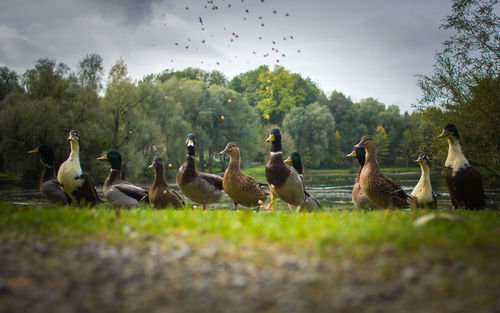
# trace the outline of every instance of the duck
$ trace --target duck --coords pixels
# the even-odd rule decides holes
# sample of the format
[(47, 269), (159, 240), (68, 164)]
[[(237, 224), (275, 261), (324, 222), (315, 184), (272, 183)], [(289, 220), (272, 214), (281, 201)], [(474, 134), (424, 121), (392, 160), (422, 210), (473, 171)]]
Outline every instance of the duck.
[(157, 209), (167, 208), (168, 207), (181, 208), (184, 206), (185, 202), (177, 192), (169, 187), (168, 183), (165, 178), (165, 168), (163, 159), (160, 156), (154, 157), (152, 164), (147, 168), (154, 168), (155, 172), (154, 179), (153, 183), (149, 191), (148, 198), (150, 203)]
[(223, 188), (225, 192), (232, 200), (234, 205), (234, 209), (237, 209), (240, 204), (246, 207), (253, 207), (258, 210), (262, 204), (268, 197), (269, 193), (262, 189), (262, 185), (257, 182), (249, 175), (242, 173), (240, 169), (240, 150), (238, 146), (235, 142), (229, 142), (224, 149), (219, 154), (230, 154), (230, 160), (228, 166), (223, 175)]
[(460, 139), (457, 127), (453, 124), (446, 124), (437, 138), (446, 138), (448, 142), (448, 152), (444, 169), (444, 176), (452, 204), (452, 211), (462, 206), (466, 209), (479, 210), (484, 209), (485, 205), (485, 198), (483, 185), (481, 176), (477, 170), (472, 167), (462, 151)]
[(128, 208), (137, 207), (140, 201), (144, 201), (148, 196), (148, 190), (141, 187), (136, 186), (121, 179), (121, 172), (122, 158), (119, 152), (115, 150), (111, 150), (101, 157), (97, 158), (98, 161), (107, 161), (110, 163), (111, 167), (109, 174), (105, 180), (103, 186), (103, 193), (106, 201), (116, 207), (124, 207)]
[(67, 139), (70, 143), (71, 152), (67, 160), (62, 163), (57, 174), (57, 179), (61, 185), (61, 189), (72, 198), (73, 202), (74, 203), (93, 206), (101, 202), (92, 180), (86, 173), (82, 171), (80, 164), (79, 152), (80, 142), (80, 137), (77, 130), (71, 130)]
[(222, 177), (218, 175), (196, 171), (195, 164), (195, 149), (197, 142), (195, 134), (188, 134), (185, 142), (187, 149), (187, 154), (183, 163), (180, 167), (176, 175), (176, 182), (181, 192), (192, 201), (203, 205), (203, 210), (206, 210), (207, 203), (208, 204), (214, 203), (220, 200), (223, 194)]
[(357, 159), (359, 164), (360, 168), (353, 187), (352, 194), (352, 200), (356, 209), (361, 210), (377, 210), (381, 208), (371, 201), (363, 192), (361, 188), (360, 181), (360, 174), (365, 162), (365, 150), (359, 147), (354, 149), (351, 153), (346, 155), (346, 157), (352, 157)]
[(270, 130), (270, 134), (266, 142), (271, 142), (271, 148), (270, 157), (265, 167), (266, 179), (273, 195), (273, 199), (269, 205), (270, 209), (274, 201), (277, 197), (287, 203), (290, 209), (296, 208), (303, 204), (305, 200), (305, 196), (302, 178), (294, 168), (286, 166), (283, 160), (283, 156), (280, 131), (277, 127)]
[(364, 148), (365, 152), (365, 162), (359, 174), (359, 181), (362, 192), (374, 203), (378, 206), (384, 209), (403, 208), (407, 208), (409, 205), (407, 200), (407, 196), (403, 189), (399, 186), (391, 179), (385, 176), (380, 172), (376, 157), (376, 145), (372, 136), (367, 135), (362, 137), (360, 142), (353, 147), (358, 148)]
[(414, 209), (421, 208), (437, 209), (437, 198), (435, 193), (433, 192), (430, 177), (430, 161), (426, 153), (421, 153), (415, 161), (419, 163), (421, 168), (421, 176), (417, 184), (411, 193), (409, 198), (410, 202), (410, 208)]
[(55, 170), (54, 161), (54, 153), (50, 145), (43, 144), (27, 153), (32, 154), (40, 154), (40, 161), (43, 167), (42, 173), (40, 177), (39, 189), (44, 196), (52, 203), (56, 205), (70, 205), (72, 201), (71, 197), (64, 192), (61, 188), (61, 185), (57, 179)]
[(305, 201), (299, 207), (304, 208), (310, 212), (316, 209), (320, 209), (322, 207), (321, 206), (318, 200), (313, 197), (306, 191), (305, 186), (303, 180), (303, 172), (301, 160), (300, 155), (298, 152), (292, 152), (284, 162), (287, 163), (291, 163), (292, 167), (297, 171), (302, 180), (304, 191), (305, 197)]

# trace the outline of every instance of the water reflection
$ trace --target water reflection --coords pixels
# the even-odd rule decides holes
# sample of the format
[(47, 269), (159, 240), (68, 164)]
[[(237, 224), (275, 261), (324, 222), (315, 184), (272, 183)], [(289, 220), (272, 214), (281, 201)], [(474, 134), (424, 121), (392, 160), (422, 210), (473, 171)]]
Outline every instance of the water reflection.
[[(353, 207), (351, 196), (352, 188), (356, 179), (357, 173), (342, 174), (331, 174), (327, 175), (323, 174), (316, 175), (306, 173), (304, 179), (308, 192), (321, 202), (322, 206), (341, 209), (352, 209)], [(22, 206), (45, 206), (50, 204), (37, 189), (27, 189), (22, 187), (5, 185), (0, 185), (0, 199), (12, 204)], [(431, 179), (434, 191), (442, 195), (438, 197), (438, 208), (443, 209), (449, 209), (451, 205), (445, 182), (440, 172), (436, 171), (431, 173)], [(390, 177), (409, 194), (417, 183), (420, 177), (420, 171), (409, 171), (402, 173), (393, 173), (389, 172), (384, 174)], [(486, 195), (488, 199), (487, 206), (498, 208), (499, 205), (497, 196), (499, 191), (498, 187), (494, 189), (486, 189)], [(232, 207), (232, 200), (224, 194), (220, 204), (225, 206)], [(287, 210), (287, 206), (282, 201), (277, 201), (277, 208)], [(179, 190), (174, 182), (169, 182), (172, 188)]]

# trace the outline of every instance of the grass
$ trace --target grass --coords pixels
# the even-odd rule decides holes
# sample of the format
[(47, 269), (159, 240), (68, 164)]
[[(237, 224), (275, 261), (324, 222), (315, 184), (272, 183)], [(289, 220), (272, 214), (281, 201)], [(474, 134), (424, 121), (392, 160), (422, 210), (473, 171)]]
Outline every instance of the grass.
[(320, 257), (337, 258), (345, 255), (366, 260), (375, 256), (382, 251), (390, 250), (403, 259), (415, 259), (423, 251), (429, 251), (438, 257), (451, 258), (487, 258), (500, 256), (500, 211), (471, 212), (463, 211), (453, 212), (459, 220), (452, 222), (435, 222), (416, 229), (413, 225), (413, 220), (428, 212), (418, 211), (366, 212), (329, 210), (321, 212), (294, 214), (283, 212), (266, 212), (254, 213), (246, 211), (208, 210), (154, 210), (150, 208), (142, 208), (127, 210), (114, 210), (103, 207), (80, 209), (63, 207), (53, 208), (37, 208), (15, 207), (1, 202), (0, 207), (0, 236), (30, 237), (39, 236), (58, 239), (64, 245), (74, 245), (89, 240), (102, 240), (112, 243), (125, 243), (142, 238), (153, 238), (160, 241), (173, 239), (188, 243), (195, 249), (211, 242), (222, 242), (224, 247), (234, 250), (263, 247), (282, 250), (303, 255), (314, 255)]

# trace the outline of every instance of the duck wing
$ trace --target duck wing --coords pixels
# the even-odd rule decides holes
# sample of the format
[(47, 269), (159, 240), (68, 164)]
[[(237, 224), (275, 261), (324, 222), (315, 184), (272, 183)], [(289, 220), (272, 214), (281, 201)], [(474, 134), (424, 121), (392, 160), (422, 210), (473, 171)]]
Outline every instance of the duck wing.
[(141, 187), (139, 187), (129, 183), (122, 183), (118, 184), (114, 184), (111, 188), (114, 188), (118, 190), (124, 194), (129, 197), (131, 197), (138, 201), (139, 201), (148, 195), (148, 190), (145, 189)]
[(219, 176), (219, 175), (202, 172), (197, 172), (197, 176), (202, 179), (209, 183), (211, 185), (215, 187), (220, 190), (223, 190), (222, 181), (223, 181), (223, 177)]
[(72, 192), (73, 195), (78, 203), (83, 202), (91, 205), (95, 205), (102, 202), (102, 201), (99, 197), (94, 185), (90, 177), (84, 172), (79, 177), (74, 179), (83, 179), (83, 184)]
[(40, 190), (49, 201), (57, 205), (70, 205), (72, 202), (71, 197), (64, 192), (61, 188), (61, 184), (55, 178), (47, 181), (43, 183)]
[(407, 208), (409, 205), (407, 200), (408, 196), (402, 188), (394, 182), (391, 178), (383, 176), (382, 179), (383, 177), (384, 185), (383, 183), (384, 188), (384, 192), (385, 192), (391, 196), (394, 206), (402, 208)]

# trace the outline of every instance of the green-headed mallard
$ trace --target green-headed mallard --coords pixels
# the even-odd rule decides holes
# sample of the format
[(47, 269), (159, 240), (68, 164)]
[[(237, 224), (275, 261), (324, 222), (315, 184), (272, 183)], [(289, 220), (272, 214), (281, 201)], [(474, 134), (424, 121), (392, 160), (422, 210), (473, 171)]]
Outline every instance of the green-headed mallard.
[(445, 162), (444, 176), (446, 181), (452, 204), (453, 211), (459, 207), (465, 207), (465, 209), (484, 209), (485, 201), (484, 191), (481, 176), (477, 170), (470, 166), (462, 151), (458, 131), (455, 125), (451, 124), (447, 124), (438, 138), (447, 138), (449, 148), (447, 158)]
[(303, 191), (303, 184), (300, 176), (295, 169), (287, 166), (286, 165), (283, 160), (280, 129), (274, 127), (270, 132), (270, 136), (266, 141), (271, 143), (271, 148), (270, 157), (265, 167), (266, 179), (273, 195), (273, 200), (269, 205), (269, 209), (276, 198), (276, 196), (288, 204), (290, 208), (300, 206), (305, 200), (305, 195)]
[(177, 172), (176, 179), (177, 184), (181, 192), (189, 199), (194, 202), (203, 204), (203, 210), (206, 210), (206, 205), (219, 201), (223, 194), (222, 177), (217, 175), (196, 171), (195, 166), (195, 148), (197, 141), (194, 134), (188, 134), (186, 139), (187, 155), (183, 163)]
[(410, 202), (410, 207), (413, 209), (420, 208), (424, 208), (437, 209), (437, 203), (436, 194), (432, 191), (432, 187), (430, 177), (430, 170), (429, 166), (430, 162), (426, 154), (422, 152), (415, 161), (419, 163), (421, 168), (421, 176), (419, 181), (411, 193), (409, 198)]
[(381, 208), (387, 208), (391, 209), (395, 207), (400, 208), (407, 208), (408, 206), (407, 196), (403, 189), (390, 179), (382, 174), (379, 169), (376, 157), (376, 146), (372, 136), (363, 136), (360, 141), (355, 147), (364, 148), (366, 153), (365, 163), (360, 173), (360, 185), (363, 193), (367, 195), (370, 200)]
[(290, 163), (293, 167), (298, 173), (302, 180), (304, 191), (305, 196), (305, 200), (300, 206), (301, 208), (305, 208), (309, 211), (311, 211), (315, 209), (320, 209), (321, 207), (320, 203), (305, 190), (305, 186), (303, 180), (303, 173), (301, 160), (300, 155), (298, 152), (292, 152), (284, 162), (286, 163)]
[(358, 161), (360, 167), (352, 192), (352, 199), (356, 209), (379, 209), (381, 208), (371, 201), (363, 192), (360, 185), (360, 177), (361, 171), (365, 163), (365, 149), (359, 147), (354, 149), (351, 153), (346, 155), (346, 157), (355, 157)]
[(52, 148), (48, 145), (42, 144), (37, 148), (28, 152), (30, 154), (40, 154), (40, 161), (43, 166), (43, 170), (40, 178), (40, 182), (39, 187), (41, 192), (48, 200), (57, 205), (67, 205), (72, 203), (71, 197), (70, 197), (61, 189), (61, 185), (57, 179), (55, 173), (54, 158), (54, 154)]
[(119, 152), (115, 150), (111, 150), (106, 154), (96, 159), (100, 161), (108, 161), (111, 165), (110, 172), (103, 185), (103, 193), (106, 200), (108, 202), (114, 206), (119, 207), (125, 207), (129, 208), (138, 206), (140, 201), (148, 197), (148, 190), (145, 189), (126, 182), (121, 179), (121, 172), (122, 158)]
[(258, 183), (250, 176), (241, 172), (240, 167), (240, 150), (236, 143), (230, 141), (226, 146), (224, 150), (218, 154), (230, 154), (230, 159), (229, 164), (223, 176), (223, 187), (225, 192), (233, 201), (235, 209), (240, 204), (246, 207), (256, 207), (261, 205), (266, 200), (268, 193), (264, 191), (259, 183)]
[(60, 182), (62, 190), (71, 197), (73, 201), (79, 204), (90, 205), (95, 205), (101, 202), (93, 183), (88, 175), (82, 171), (80, 164), (79, 153), (79, 146), (80, 138), (78, 132), (75, 130), (71, 130), (67, 139), (70, 143), (71, 151), (67, 160), (61, 164), (57, 174), (58, 181)]
[(155, 169), (154, 181), (149, 191), (149, 202), (157, 209), (169, 207), (180, 208), (184, 205), (184, 202), (179, 194), (174, 190), (170, 188), (165, 178), (165, 168), (163, 160), (161, 157), (155, 157), (152, 164), (148, 167)]

